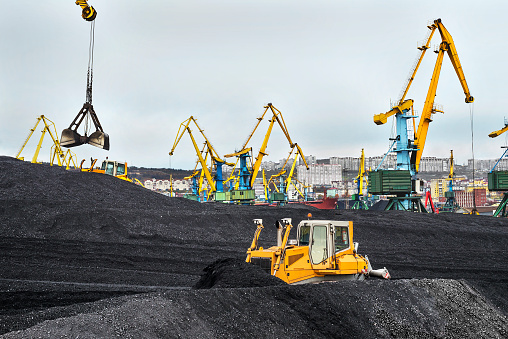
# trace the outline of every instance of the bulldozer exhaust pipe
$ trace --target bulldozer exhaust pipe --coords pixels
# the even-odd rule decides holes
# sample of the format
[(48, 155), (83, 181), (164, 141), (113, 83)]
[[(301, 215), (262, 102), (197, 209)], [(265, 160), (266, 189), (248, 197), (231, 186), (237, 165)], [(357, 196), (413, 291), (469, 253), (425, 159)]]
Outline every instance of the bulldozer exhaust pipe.
[(384, 279), (390, 279), (391, 277), (389, 271), (388, 271), (385, 266), (383, 269), (371, 270), (369, 273), (370, 276), (376, 277)]

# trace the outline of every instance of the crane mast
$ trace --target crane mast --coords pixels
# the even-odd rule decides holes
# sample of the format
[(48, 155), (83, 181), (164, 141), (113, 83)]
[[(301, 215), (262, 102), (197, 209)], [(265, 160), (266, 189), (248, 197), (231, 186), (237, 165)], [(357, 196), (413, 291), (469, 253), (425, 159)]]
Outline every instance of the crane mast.
[[(202, 170), (199, 183), (200, 188), (203, 181), (203, 177), (205, 177), (210, 187), (209, 193), (216, 192), (223, 192), (223, 184), (222, 167), (225, 163), (228, 166), (233, 166), (234, 164), (225, 161), (221, 159), (209, 140), (206, 136), (203, 129), (199, 126), (196, 120), (192, 115), (187, 119), (181, 123), (171, 150), (170, 150), (169, 155), (173, 155), (176, 148), (186, 131), (189, 135), (198, 158), (198, 162), (201, 164)], [(193, 123), (205, 140), (204, 145), (204, 149), (201, 151), (198, 147), (195, 139), (190, 128), (190, 123)], [(213, 179), (207, 164), (208, 156), (209, 156), (213, 166), (216, 168), (216, 173)], [(205, 153), (205, 157), (203, 157), (203, 153)]]
[[(408, 171), (411, 184), (407, 190), (404, 185), (397, 184), (396, 192), (405, 208), (409, 208), (411, 193), (417, 190), (416, 185), (416, 179), (428, 132), (429, 125), (432, 120), (432, 113), (443, 112), (435, 107), (434, 102), (443, 60), (445, 53), (448, 55), (458, 77), (465, 96), (465, 103), (472, 103), (474, 99), (469, 90), (457, 52), (452, 37), (439, 18), (428, 27), (430, 31), (424, 45), (418, 47), (420, 53), (408, 79), (403, 89), (402, 94), (390, 111), (374, 115), (374, 121), (378, 126), (387, 123), (388, 117), (395, 116), (396, 122), (396, 135), (388, 152), (394, 151), (397, 155), (396, 171)], [(424, 105), (417, 128), (415, 124), (416, 115), (413, 108), (414, 100), (405, 98), (408, 92), (427, 49), (436, 29), (440, 32), (441, 40), (435, 65)], [(388, 180), (398, 180), (403, 177), (393, 171), (383, 171), (388, 173), (378, 173), (376, 182), (381, 183), (376, 188), (390, 194), (390, 185), (382, 186), (384, 174)], [(408, 119), (412, 119), (414, 130), (414, 135), (408, 131)]]
[[(270, 103), (263, 107), (265, 109), (262, 115), (257, 118), (258, 121), (254, 128), (244, 143), (240, 151), (223, 156), (227, 158), (236, 156), (240, 158), (240, 183), (239, 188), (242, 190), (251, 189), (253, 186), (258, 173), (264, 156), (268, 155), (266, 149), (275, 123), (277, 122), (284, 134), (291, 148), (295, 147), (296, 143), (293, 143), (281, 112)], [(272, 113), (272, 116), (269, 122), (268, 128), (259, 151), (252, 165), (251, 169), (247, 168), (247, 159), (250, 155), (252, 148), (247, 148), (248, 144), (261, 122), (264, 118), (269, 109)], [(301, 155), (303, 159), (305, 159), (302, 153)]]
[[(414, 179), (418, 171), (420, 162), (424, 148), (428, 131), (429, 124), (432, 120), (432, 114), (436, 112), (442, 112), (434, 107), (434, 101), (436, 94), (442, 64), (445, 52), (447, 53), (456, 72), (465, 95), (465, 103), (472, 103), (474, 99), (469, 90), (452, 37), (441, 22), (441, 19), (436, 19), (433, 24), (428, 27), (431, 31), (424, 45), (418, 48), (421, 52), (401, 97), (393, 108), (389, 112), (374, 115), (374, 122), (378, 125), (386, 123), (388, 117), (395, 116), (397, 121), (397, 128), (396, 147), (394, 150), (397, 154), (397, 170), (409, 170)], [(414, 101), (411, 99), (405, 99), (411, 85), (425, 53), (429, 47), (433, 34), (436, 29), (440, 32), (442, 41), (439, 46), (438, 54), (425, 102), (421, 115), (418, 126), (414, 136), (408, 135), (407, 120), (418, 118), (413, 113), (413, 107)]]

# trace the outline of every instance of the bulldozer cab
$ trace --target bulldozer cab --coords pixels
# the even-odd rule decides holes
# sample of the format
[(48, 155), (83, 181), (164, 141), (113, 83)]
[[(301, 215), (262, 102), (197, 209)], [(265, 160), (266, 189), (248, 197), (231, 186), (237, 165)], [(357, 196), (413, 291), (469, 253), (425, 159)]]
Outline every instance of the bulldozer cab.
[(317, 265), (326, 264), (327, 259), (339, 252), (353, 251), (352, 245), (352, 223), (345, 221), (317, 221), (307, 220), (301, 222), (298, 226), (297, 234), (298, 242), (298, 246), (309, 246), (309, 254), (312, 265)]
[(119, 176), (126, 175), (126, 164), (124, 163), (119, 163), (116, 161), (104, 160), (102, 164), (101, 169), (106, 174), (114, 176)]

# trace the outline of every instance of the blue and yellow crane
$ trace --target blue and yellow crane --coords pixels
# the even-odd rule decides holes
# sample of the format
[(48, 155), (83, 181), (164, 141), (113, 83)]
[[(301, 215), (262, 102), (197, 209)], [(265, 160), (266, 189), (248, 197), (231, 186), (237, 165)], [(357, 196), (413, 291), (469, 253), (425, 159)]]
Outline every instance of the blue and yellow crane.
[[(420, 211), (424, 208), (420, 201), (420, 197), (414, 196), (417, 190), (416, 184), (420, 161), (423, 153), (429, 126), (434, 113), (443, 111), (437, 108), (434, 103), (442, 64), (445, 52), (449, 57), (464, 91), (465, 103), (471, 103), (475, 100), (470, 93), (452, 37), (443, 24), (440, 18), (428, 26), (429, 32), (425, 45), (418, 47), (420, 54), (411, 73), (404, 87), (400, 98), (389, 112), (374, 115), (374, 121), (378, 126), (386, 123), (388, 117), (395, 116), (396, 124), (396, 135), (390, 147), (388, 152), (394, 151), (397, 156), (396, 171), (372, 171), (370, 177), (371, 186), (370, 193), (375, 194), (396, 194), (398, 198), (393, 198), (387, 208)], [(427, 49), (436, 30), (440, 33), (442, 40), (436, 53), (437, 58), (423, 109), (419, 120), (418, 129), (415, 125), (416, 116), (413, 109), (414, 100), (405, 98), (408, 92)], [(410, 133), (408, 127), (408, 120), (412, 120), (414, 134)]]
[[(498, 207), (494, 213), (494, 217), (508, 217), (508, 211), (507, 207), (508, 203), (508, 171), (497, 171), (495, 170), (498, 165), (506, 156), (508, 151), (508, 147), (504, 146), (501, 147), (506, 149), (493, 167), (488, 174), (488, 191), (503, 191), (504, 195)], [(508, 122), (505, 118), (505, 126), (501, 129), (490, 133), (488, 137), (494, 138), (508, 131)]]
[[(267, 151), (266, 151), (269, 139), (275, 123), (277, 122), (281, 128), (291, 148), (294, 148), (296, 144), (292, 141), (285, 123), (281, 112), (270, 103), (268, 103), (264, 108), (263, 114), (257, 118), (258, 121), (254, 128), (242, 146), (240, 151), (230, 154), (225, 155), (224, 158), (238, 157), (240, 161), (238, 179), (239, 183), (238, 190), (232, 191), (232, 200), (255, 200), (255, 194), (253, 189), (254, 183), (261, 166), (262, 161), (264, 156), (268, 155)], [(272, 115), (260, 149), (254, 161), (252, 161), (252, 147), (247, 147), (258, 127), (269, 110), (271, 111)], [(302, 152), (301, 157), (305, 159)], [(299, 146), (296, 146), (300, 150)]]
[[(201, 174), (199, 182), (199, 190), (201, 190), (203, 180), (205, 177), (211, 190), (208, 191), (209, 196), (213, 192), (224, 193), (223, 165), (231, 166), (235, 165), (227, 162), (225, 160), (221, 159), (209, 140), (206, 136), (203, 129), (199, 126), (196, 120), (193, 116), (191, 116), (179, 125), (180, 126), (172, 148), (169, 153), (170, 156), (173, 155), (176, 148), (186, 131), (190, 137), (198, 159), (197, 161), (201, 166)], [(204, 145), (203, 150), (200, 150), (192, 133), (190, 126), (192, 122), (204, 139)], [(211, 166), (207, 164), (209, 158), (211, 162)], [(215, 175), (211, 176), (213, 171), (215, 171)], [(195, 174), (192, 179), (195, 180)]]

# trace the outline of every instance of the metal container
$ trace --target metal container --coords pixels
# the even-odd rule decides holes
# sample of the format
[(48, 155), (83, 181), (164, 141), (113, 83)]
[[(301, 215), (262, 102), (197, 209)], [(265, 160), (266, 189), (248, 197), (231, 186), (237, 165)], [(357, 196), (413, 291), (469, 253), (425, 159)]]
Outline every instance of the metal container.
[(449, 192), (451, 191), (446, 191), (445, 194), (445, 198), (451, 198), (455, 196), (454, 192), (453, 191)]
[(235, 201), (238, 200), (254, 200), (255, 198), (255, 190), (234, 190), (229, 192), (231, 195), (231, 199), (229, 199)]
[(226, 201), (226, 192), (214, 192), (214, 196), (213, 200), (218, 201)]
[(273, 201), (284, 201), (285, 199), (285, 194), (283, 193), (276, 192), (272, 192), (270, 195), (270, 200)]
[(411, 176), (410, 171), (406, 170), (378, 170), (380, 171), (369, 172), (369, 192), (372, 194), (389, 194), (406, 193), (410, 193), (412, 190)]
[(508, 191), (508, 171), (496, 171), (488, 173), (488, 187), (489, 191)]

